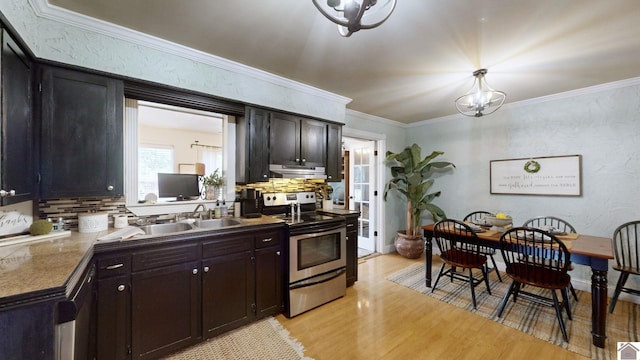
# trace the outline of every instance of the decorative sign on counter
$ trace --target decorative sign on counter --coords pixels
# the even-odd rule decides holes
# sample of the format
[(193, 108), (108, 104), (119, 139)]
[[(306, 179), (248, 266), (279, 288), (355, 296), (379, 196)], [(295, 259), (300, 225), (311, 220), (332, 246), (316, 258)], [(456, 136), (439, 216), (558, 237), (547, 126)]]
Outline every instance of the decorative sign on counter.
[(31, 209), (32, 205), (31, 202), (25, 202), (3, 207), (0, 208), (0, 236), (23, 233), (28, 232), (29, 228), (33, 221), (32, 211)]
[(538, 195), (581, 196), (581, 155), (568, 155), (566, 156), (558, 156), (514, 159), (496, 160), (490, 160), (490, 194), (513, 194)]

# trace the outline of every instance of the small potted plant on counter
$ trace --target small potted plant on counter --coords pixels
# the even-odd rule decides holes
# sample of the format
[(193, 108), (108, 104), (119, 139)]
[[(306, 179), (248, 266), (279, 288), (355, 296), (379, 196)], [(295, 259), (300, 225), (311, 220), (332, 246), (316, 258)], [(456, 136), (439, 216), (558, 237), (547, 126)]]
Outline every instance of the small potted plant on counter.
[(422, 212), (426, 210), (430, 212), (435, 222), (442, 218), (446, 218), (445, 212), (438, 206), (432, 203), (435, 198), (440, 196), (440, 191), (428, 193), (435, 180), (431, 178), (433, 169), (443, 169), (456, 166), (450, 162), (431, 162), (437, 157), (445, 153), (434, 151), (423, 159), (421, 155), (421, 148), (416, 144), (406, 147), (400, 154), (387, 151), (385, 161), (391, 168), (392, 179), (386, 185), (384, 195), (385, 201), (389, 192), (393, 190), (402, 195), (407, 200), (407, 230), (398, 230), (394, 244), (397, 252), (401, 255), (408, 258), (417, 258), (421, 256), (424, 250), (424, 243), (422, 234), (420, 229)]
[(205, 200), (219, 200), (221, 197), (221, 193), (222, 187), (224, 183), (224, 179), (218, 168), (214, 172), (203, 178), (203, 184), (205, 187)]

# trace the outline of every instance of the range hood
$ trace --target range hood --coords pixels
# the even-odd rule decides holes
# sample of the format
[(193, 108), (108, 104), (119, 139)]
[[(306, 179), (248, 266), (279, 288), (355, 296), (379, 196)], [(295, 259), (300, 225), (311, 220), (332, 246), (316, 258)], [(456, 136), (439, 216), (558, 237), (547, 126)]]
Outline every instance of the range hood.
[(314, 179), (325, 179), (327, 178), (325, 170), (325, 167), (295, 166), (291, 165), (280, 165), (270, 164), (269, 166), (270, 176), (277, 178), (291, 178)]

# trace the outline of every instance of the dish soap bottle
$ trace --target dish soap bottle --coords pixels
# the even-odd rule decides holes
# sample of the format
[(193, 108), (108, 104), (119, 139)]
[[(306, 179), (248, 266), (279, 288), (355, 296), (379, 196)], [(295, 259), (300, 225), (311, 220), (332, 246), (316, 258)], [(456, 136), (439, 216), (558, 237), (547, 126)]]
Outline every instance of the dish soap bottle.
[(220, 218), (221, 216), (221, 210), (219, 201), (216, 201), (216, 205), (214, 211), (214, 217), (216, 218)]
[(221, 217), (225, 217), (228, 216), (228, 207), (226, 206), (226, 202), (223, 198), (222, 205), (220, 207), (220, 213)]

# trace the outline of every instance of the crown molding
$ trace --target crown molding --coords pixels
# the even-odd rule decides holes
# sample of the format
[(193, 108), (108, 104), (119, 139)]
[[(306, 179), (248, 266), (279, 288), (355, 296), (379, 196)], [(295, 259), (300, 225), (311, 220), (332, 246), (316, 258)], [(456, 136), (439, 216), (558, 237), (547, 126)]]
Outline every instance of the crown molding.
[[(524, 106), (538, 105), (547, 102), (572, 98), (580, 96), (584, 96), (617, 89), (640, 85), (640, 77), (626, 79), (583, 88), (554, 94), (520, 101), (511, 103), (507, 103), (502, 106), (502, 109), (516, 108)], [(454, 114), (407, 124), (407, 127), (415, 127), (454, 120), (462, 118), (470, 118), (460, 114)]]
[(191, 48), (165, 40), (124, 27), (77, 13), (52, 5), (46, 0), (28, 0), (36, 16), (104, 35), (174, 55), (211, 66), (257, 79), (297, 91), (320, 97), (332, 101), (347, 105), (352, 99), (317, 88), (236, 62)]
[(408, 124), (388, 119), (372, 115), (349, 109), (346, 109), (346, 114), (345, 118), (356, 118), (359, 120), (368, 121), (372, 121), (380, 123), (404, 128), (408, 127)]
[(633, 86), (640, 85), (640, 77), (636, 77), (592, 86), (588, 87), (540, 97), (516, 102), (504, 105), (509, 105), (509, 107), (518, 107), (522, 106), (535, 105), (546, 102), (558, 100), (562, 100), (575, 97), (595, 94), (601, 92), (613, 90)]

